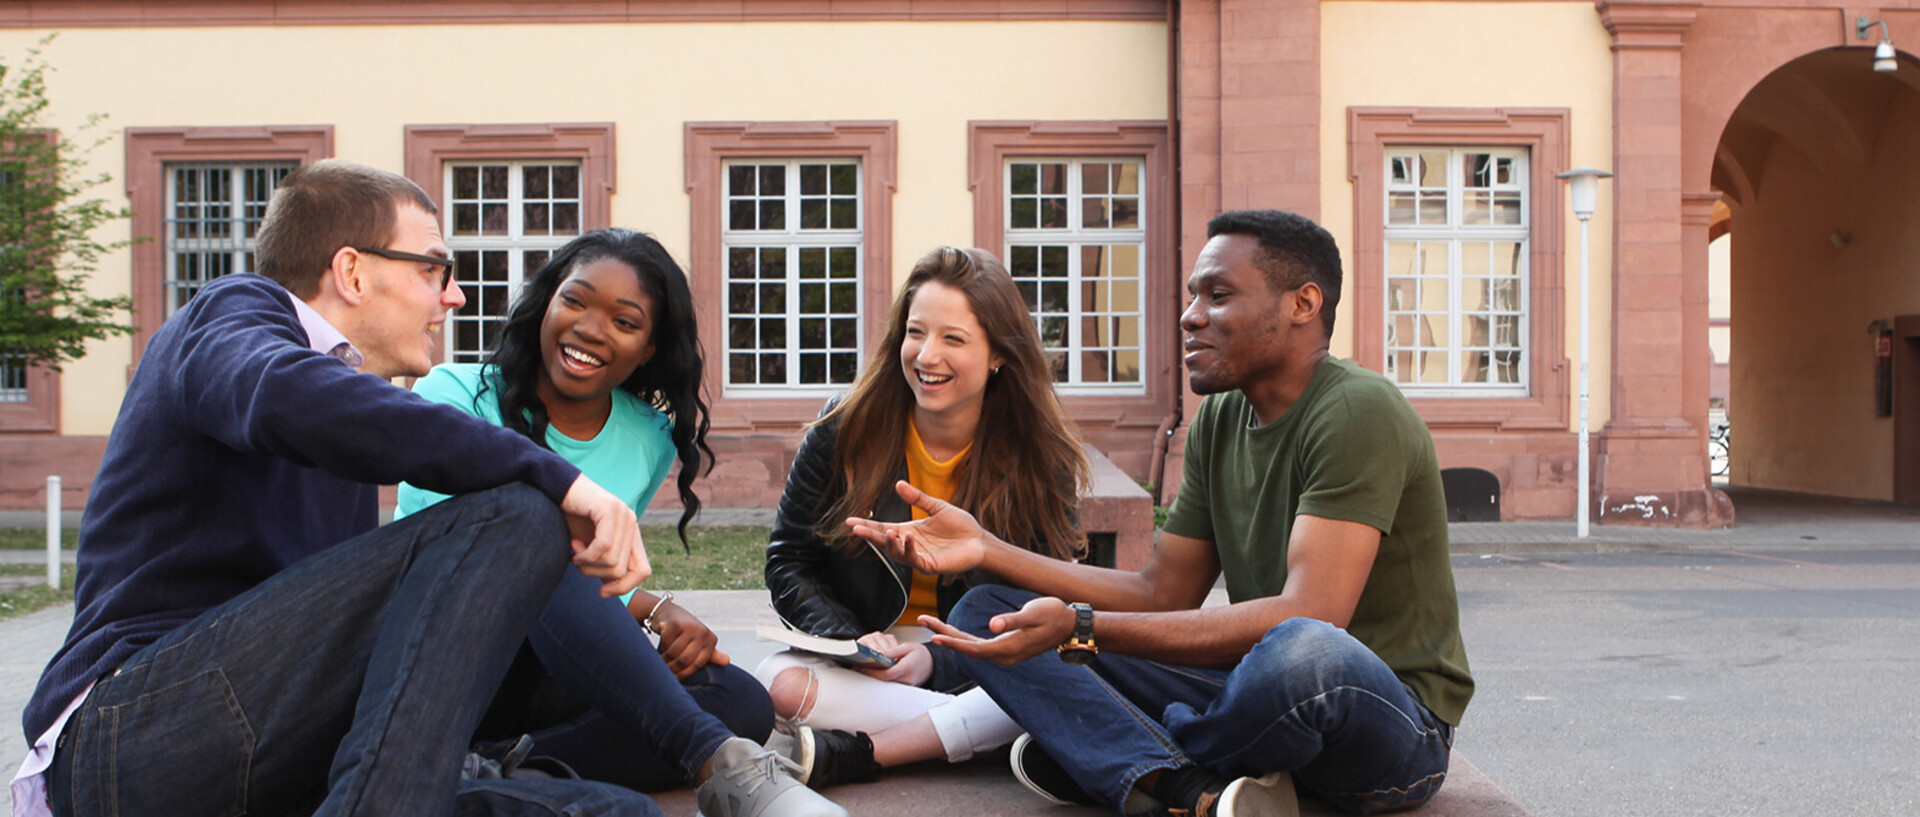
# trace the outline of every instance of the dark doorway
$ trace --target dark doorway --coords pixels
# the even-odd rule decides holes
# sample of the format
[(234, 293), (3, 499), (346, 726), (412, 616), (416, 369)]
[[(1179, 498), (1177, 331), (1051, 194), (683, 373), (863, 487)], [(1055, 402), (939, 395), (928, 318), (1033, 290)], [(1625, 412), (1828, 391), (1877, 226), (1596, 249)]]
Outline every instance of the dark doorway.
[(1920, 315), (1903, 315), (1895, 318), (1892, 357), (1893, 379), (1894, 459), (1894, 500), (1900, 502), (1920, 502)]
[(1441, 475), (1446, 498), (1448, 521), (1453, 522), (1497, 522), (1501, 519), (1499, 498), (1500, 488), (1497, 477), (1489, 471), (1476, 468), (1450, 468), (1442, 470)]

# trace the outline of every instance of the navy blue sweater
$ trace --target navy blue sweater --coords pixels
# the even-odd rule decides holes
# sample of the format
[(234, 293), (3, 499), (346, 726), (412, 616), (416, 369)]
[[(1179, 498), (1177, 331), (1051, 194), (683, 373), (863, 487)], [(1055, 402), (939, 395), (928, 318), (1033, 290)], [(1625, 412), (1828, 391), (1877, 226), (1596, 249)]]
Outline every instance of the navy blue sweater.
[(45, 671), (22, 717), (28, 742), (37, 738), (88, 683), (122, 664), (131, 654), (200, 614), (240, 594), (300, 560), (377, 526), (377, 485), (403, 481), (444, 493), (462, 493), (525, 481), (559, 502), (578, 475), (578, 469), (528, 439), (445, 405), (436, 404), (311, 349), (287, 291), (262, 275), (240, 274), (221, 278), (205, 287), (153, 335), (125, 396), (87, 505), (79, 536), (75, 620), (64, 644)]

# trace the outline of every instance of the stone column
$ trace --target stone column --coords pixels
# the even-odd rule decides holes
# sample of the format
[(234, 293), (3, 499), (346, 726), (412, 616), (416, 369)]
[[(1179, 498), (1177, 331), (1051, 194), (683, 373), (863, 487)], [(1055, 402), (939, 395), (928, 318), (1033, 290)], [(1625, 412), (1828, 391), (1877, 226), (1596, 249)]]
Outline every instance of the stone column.
[[(1182, 284), (1206, 238), (1205, 223), (1221, 210), (1282, 209), (1317, 219), (1320, 202), (1319, 132), (1319, 0), (1185, 0), (1178, 4), (1177, 112), (1181, 193), (1179, 275)], [(1187, 425), (1183, 420), (1170, 443), (1159, 501), (1170, 502), (1179, 485)], [(1186, 388), (1182, 369), (1183, 411), (1190, 420), (1200, 400)]]
[(1701, 2), (1649, 2), (1642, 0), (1599, 0), (1596, 7), (1613, 39), (1615, 58), (1614, 135), (1614, 252), (1610, 419), (1600, 431), (1595, 458), (1595, 518), (1602, 523), (1701, 527), (1723, 524), (1731, 520), (1731, 505), (1708, 482), (1702, 431), (1688, 421), (1685, 259), (1682, 218), (1682, 46)]

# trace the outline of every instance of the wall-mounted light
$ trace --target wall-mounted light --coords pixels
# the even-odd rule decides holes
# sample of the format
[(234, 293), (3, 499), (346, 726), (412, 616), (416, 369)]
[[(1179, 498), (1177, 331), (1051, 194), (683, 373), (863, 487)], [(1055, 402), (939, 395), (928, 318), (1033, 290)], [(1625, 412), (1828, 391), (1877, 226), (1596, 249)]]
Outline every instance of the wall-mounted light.
[(1883, 39), (1875, 46), (1874, 53), (1873, 71), (1885, 73), (1896, 72), (1898, 68), (1895, 51), (1890, 39), (1890, 33), (1884, 20), (1870, 20), (1864, 16), (1856, 17), (1856, 33), (1859, 40), (1867, 40), (1872, 27), (1876, 25), (1880, 26)]

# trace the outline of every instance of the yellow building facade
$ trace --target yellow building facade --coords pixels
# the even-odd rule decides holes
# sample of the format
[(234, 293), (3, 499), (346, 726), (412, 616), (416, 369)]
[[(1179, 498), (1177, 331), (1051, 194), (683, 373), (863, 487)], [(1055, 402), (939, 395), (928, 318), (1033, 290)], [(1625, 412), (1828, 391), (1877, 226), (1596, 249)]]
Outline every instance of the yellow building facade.
[[(140, 241), (99, 265), (94, 292), (135, 298), (138, 335), (99, 343), (61, 373), (13, 368), (0, 383), (0, 507), (39, 507), (46, 475), (61, 475), (79, 507), (145, 339), (201, 281), (247, 267), (247, 233), (277, 174), (301, 162), (337, 156), (408, 174), (439, 201), (470, 304), (448, 326), (442, 359), (476, 360), (517, 284), (545, 252), (585, 228), (620, 226), (653, 232), (690, 271), (701, 325), (719, 466), (698, 488), (710, 507), (771, 507), (802, 425), (855, 376), (897, 282), (920, 254), (939, 244), (984, 246), (1010, 262), (1056, 363), (1056, 381), (1084, 435), (1121, 468), (1170, 497), (1180, 474), (1183, 419), (1197, 406), (1177, 361), (1182, 286), (1209, 217), (1225, 208), (1276, 207), (1315, 217), (1339, 239), (1348, 274), (1332, 350), (1396, 379), (1433, 429), (1443, 466), (1491, 474), (1504, 519), (1568, 519), (1575, 514), (1580, 235), (1557, 174), (1582, 165), (1613, 170), (1591, 228), (1593, 509), (1606, 523), (1723, 524), (1733, 511), (1707, 480), (1704, 439), (1710, 374), (1707, 233), (1731, 233), (1731, 404), (1742, 435), (1736, 483), (1893, 499), (1902, 462), (1896, 418), (1820, 423), (1871, 403), (1872, 360), (1838, 329), (1791, 335), (1777, 325), (1815, 300), (1792, 290), (1807, 269), (1831, 267), (1829, 302), (1804, 320), (1820, 327), (1920, 311), (1897, 225), (1916, 205), (1890, 180), (1856, 208), (1824, 176), (1841, 167), (1867, 181), (1909, 173), (1891, 146), (1910, 132), (1915, 65), (1875, 75), (1845, 10), (1672, 3), (1169, 0), (740, 0), (414, 3), (136, 0), (110, 3), (20, 2), (0, 9), (0, 52), (14, 65), (45, 36), (53, 126), (74, 136), (90, 114), (107, 114), (89, 167), (114, 177), (102, 194), (138, 211), (101, 237)], [(1818, 112), (1851, 128), (1837, 160), (1790, 125), (1808, 87), (1845, 87), (1879, 115)], [(1815, 236), (1851, 258), (1794, 256), (1787, 226), (1837, 209), (1855, 213)], [(1920, 18), (1884, 12), (1897, 42)]]

